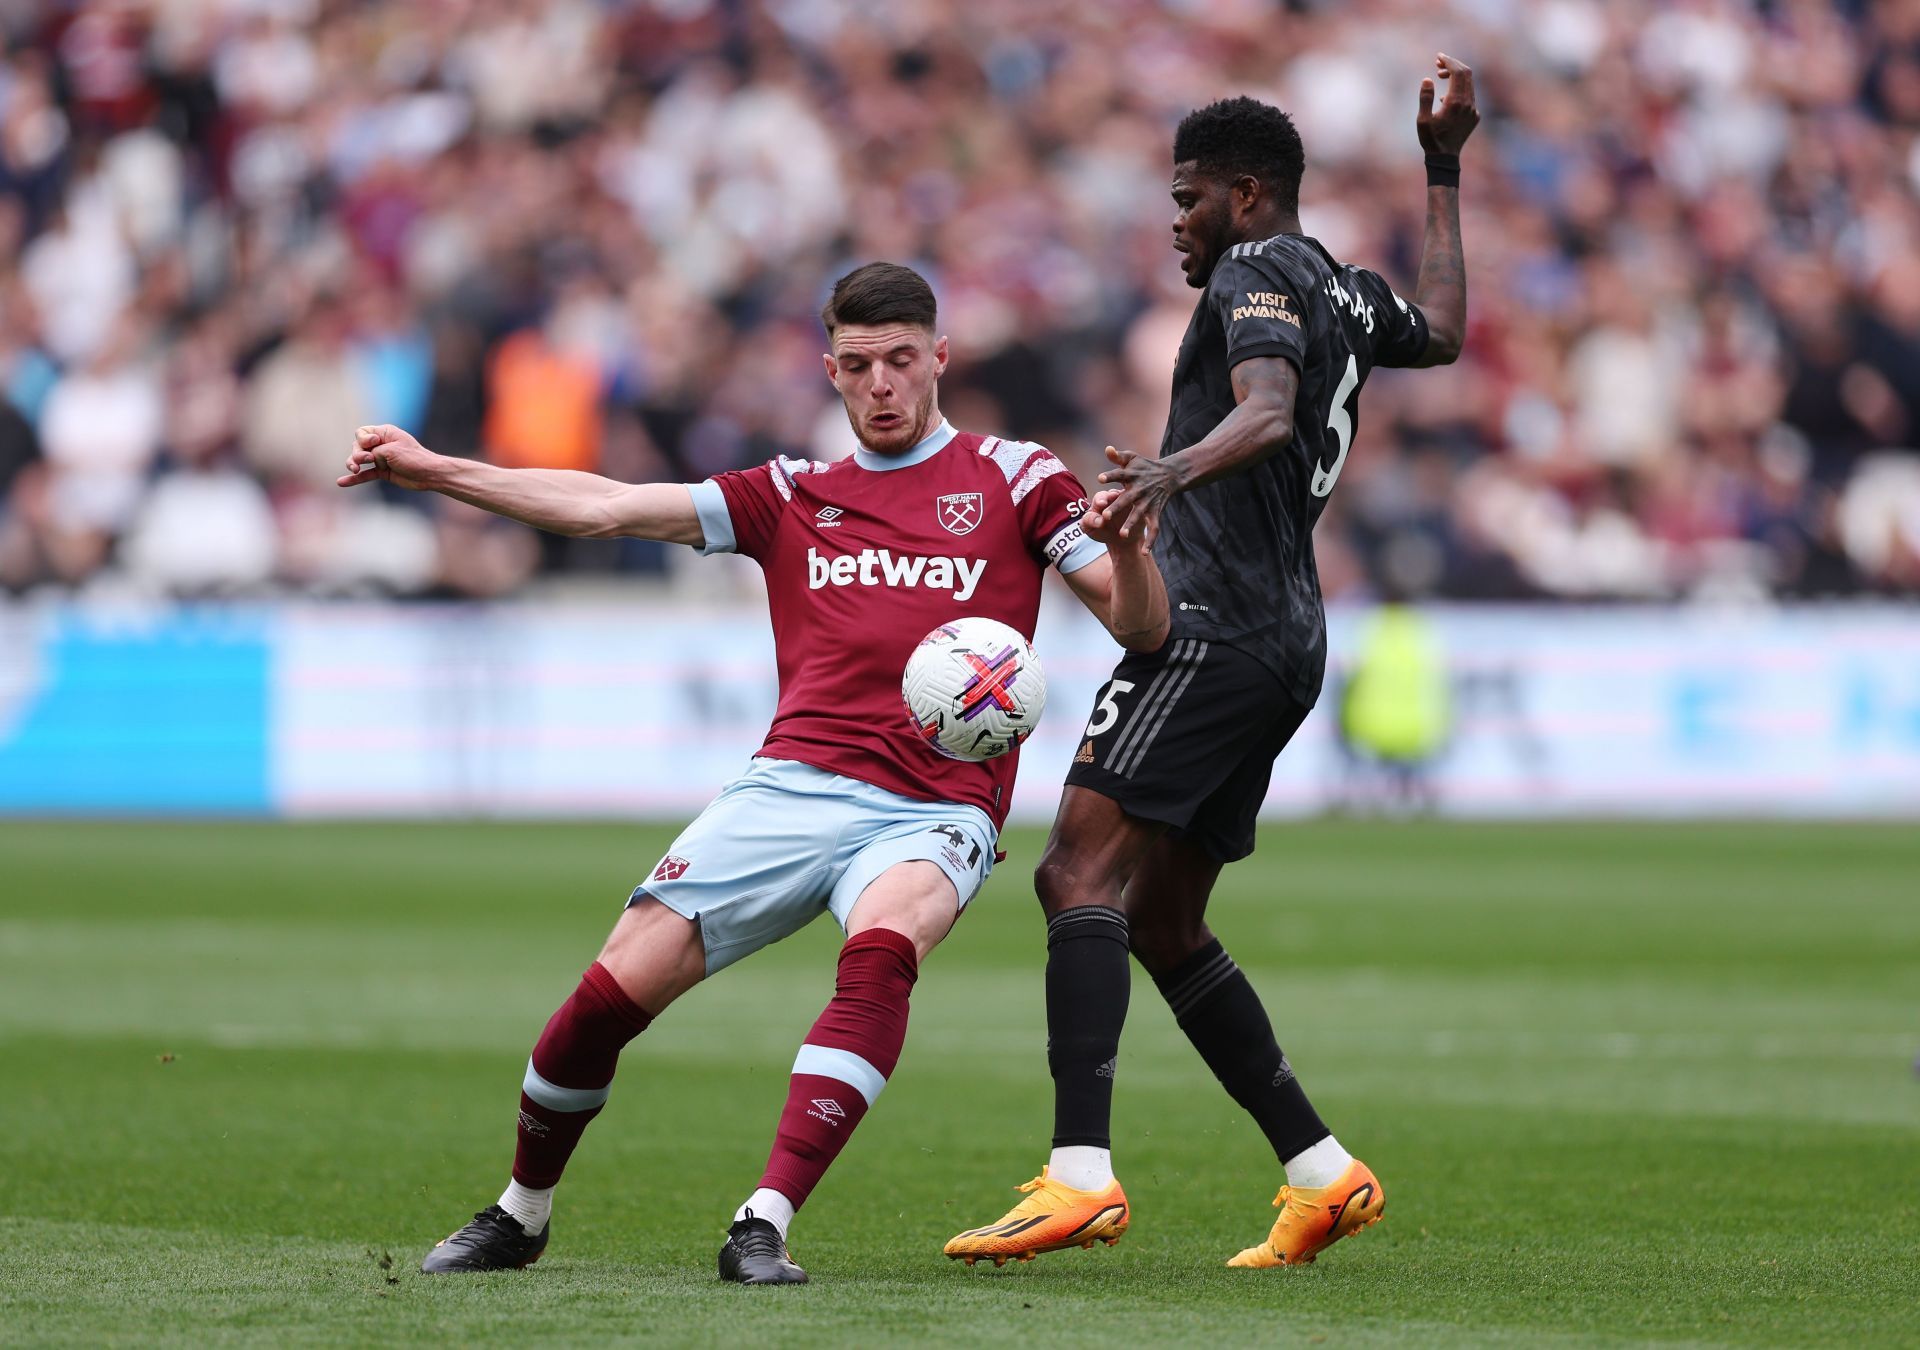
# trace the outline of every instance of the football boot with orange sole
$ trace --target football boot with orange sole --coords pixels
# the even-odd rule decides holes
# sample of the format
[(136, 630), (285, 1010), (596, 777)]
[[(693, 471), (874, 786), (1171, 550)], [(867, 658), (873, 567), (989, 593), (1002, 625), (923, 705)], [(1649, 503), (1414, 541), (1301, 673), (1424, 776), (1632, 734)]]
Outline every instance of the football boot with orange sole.
[(1043, 1170), (1041, 1176), (1019, 1187), (1027, 1196), (995, 1224), (962, 1232), (945, 1244), (945, 1254), (970, 1266), (985, 1258), (1000, 1266), (1010, 1260), (1029, 1261), (1036, 1255), (1075, 1247), (1091, 1248), (1096, 1241), (1113, 1246), (1127, 1230), (1131, 1210), (1117, 1179), (1100, 1191), (1079, 1191), (1052, 1178)]
[(1312, 1263), (1324, 1249), (1378, 1221), (1384, 1212), (1384, 1190), (1371, 1169), (1356, 1159), (1333, 1185), (1311, 1189), (1283, 1185), (1274, 1203), (1281, 1211), (1265, 1241), (1244, 1250), (1227, 1262), (1230, 1267), (1261, 1268)]

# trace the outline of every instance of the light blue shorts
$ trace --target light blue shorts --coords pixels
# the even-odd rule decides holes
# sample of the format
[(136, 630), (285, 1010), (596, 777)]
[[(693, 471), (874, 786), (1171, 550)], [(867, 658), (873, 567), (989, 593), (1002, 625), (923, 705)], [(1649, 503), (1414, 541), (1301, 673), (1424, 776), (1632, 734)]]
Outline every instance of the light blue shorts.
[(993, 867), (997, 833), (989, 817), (977, 807), (906, 798), (873, 785), (794, 761), (755, 757), (746, 773), (729, 784), (678, 837), (645, 883), (633, 890), (629, 906), (648, 894), (700, 927), (709, 975), (751, 953), (793, 934), (825, 910), (845, 928), (853, 907), (868, 885), (896, 863), (919, 860), (934, 863), (952, 880), (962, 910), (978, 891)]

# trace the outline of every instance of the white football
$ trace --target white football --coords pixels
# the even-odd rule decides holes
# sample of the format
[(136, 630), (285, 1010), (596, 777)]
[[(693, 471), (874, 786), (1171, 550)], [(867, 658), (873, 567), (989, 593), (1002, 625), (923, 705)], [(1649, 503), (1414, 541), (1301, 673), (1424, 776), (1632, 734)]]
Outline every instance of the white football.
[(901, 687), (907, 712), (917, 732), (939, 753), (959, 760), (984, 761), (1012, 751), (1030, 735), (1045, 708), (1046, 674), (1027, 640), (1011, 626), (988, 618), (968, 617), (942, 624), (919, 642), (907, 664)]

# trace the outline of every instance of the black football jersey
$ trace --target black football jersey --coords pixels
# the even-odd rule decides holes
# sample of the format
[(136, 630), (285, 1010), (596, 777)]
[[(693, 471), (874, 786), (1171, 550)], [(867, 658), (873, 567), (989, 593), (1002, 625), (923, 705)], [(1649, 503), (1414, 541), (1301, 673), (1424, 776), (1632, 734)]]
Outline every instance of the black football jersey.
[(1202, 440), (1236, 407), (1229, 374), (1234, 364), (1255, 357), (1284, 357), (1300, 370), (1293, 438), (1283, 450), (1256, 466), (1174, 497), (1164, 510), (1154, 554), (1167, 580), (1174, 637), (1194, 637), (1238, 646), (1266, 663), (1294, 696), (1309, 707), (1317, 698), (1326, 668), (1326, 623), (1310, 534), (1347, 460), (1358, 425), (1357, 395), (1374, 367), (1412, 365), (1427, 349), (1428, 329), (1424, 316), (1372, 271), (1339, 263), (1313, 238), (1286, 234), (1234, 246), (1215, 268), (1185, 336), (1176, 362), (1170, 411), (1160, 451), (1162, 458)]

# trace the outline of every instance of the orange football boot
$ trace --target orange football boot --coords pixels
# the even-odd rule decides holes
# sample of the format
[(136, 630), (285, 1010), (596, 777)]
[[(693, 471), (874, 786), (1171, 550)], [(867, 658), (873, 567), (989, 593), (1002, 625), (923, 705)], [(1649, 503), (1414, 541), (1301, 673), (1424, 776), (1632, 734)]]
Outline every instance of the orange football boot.
[(1384, 1212), (1384, 1190), (1372, 1170), (1356, 1159), (1333, 1185), (1312, 1189), (1283, 1186), (1274, 1203), (1282, 1211), (1264, 1242), (1244, 1250), (1227, 1262), (1228, 1267), (1261, 1268), (1312, 1263), (1328, 1246), (1378, 1221)]
[(970, 1266), (984, 1257), (1001, 1267), (1010, 1259), (1029, 1261), (1039, 1254), (1075, 1247), (1091, 1248), (1096, 1240), (1113, 1246), (1125, 1232), (1130, 1220), (1130, 1208), (1117, 1179), (1101, 1191), (1083, 1191), (1066, 1186), (1044, 1173), (1017, 1188), (1028, 1196), (994, 1224), (960, 1233), (945, 1245), (945, 1254)]

